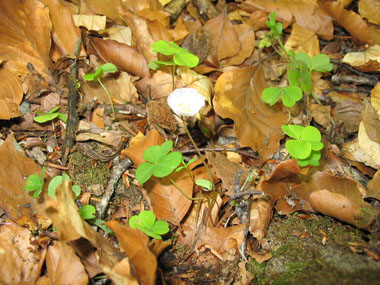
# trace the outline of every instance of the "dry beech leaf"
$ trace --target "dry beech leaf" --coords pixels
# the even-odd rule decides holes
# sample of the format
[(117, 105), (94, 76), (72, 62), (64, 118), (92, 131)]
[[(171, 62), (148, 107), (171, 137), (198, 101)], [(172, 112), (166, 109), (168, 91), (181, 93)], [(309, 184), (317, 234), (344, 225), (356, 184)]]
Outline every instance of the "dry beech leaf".
[(252, 201), (251, 203), (249, 215), (250, 215), (249, 230), (252, 235), (258, 240), (260, 240), (266, 236), (268, 228), (272, 215), (273, 209), (270, 203), (262, 199), (259, 198)]
[[(31, 232), (27, 229), (17, 225), (2, 225), (0, 228), (0, 245), (1, 249), (0, 260), (1, 265), (0, 270), (0, 284), (35, 284), (41, 273), (41, 269), (44, 261), (45, 252), (39, 252), (38, 248), (31, 243), (32, 236)], [(41, 257), (40, 261), (37, 257)]]
[(369, 181), (368, 186), (368, 190), (366, 198), (367, 197), (373, 197), (379, 200), (380, 200), (380, 170), (378, 170), (373, 177), (371, 181)]
[(343, 3), (338, 1), (334, 2), (328, 2), (326, 1), (319, 4), (323, 9), (329, 13), (331, 17), (332, 17), (356, 39), (364, 43), (372, 43), (372, 39), (369, 31), (367, 23), (357, 14), (352, 11), (344, 9)]
[(21, 116), (19, 109), (19, 105), (22, 101), (23, 97), (23, 89), (21, 84), (17, 75), (6, 69), (0, 69), (0, 119), (10, 119), (16, 117)]
[(214, 104), (215, 112), (220, 116), (224, 118), (231, 118), (234, 122), (234, 132), (241, 146), (248, 146), (259, 153), (262, 163), (270, 159), (277, 150), (279, 146), (279, 142), (284, 135), (281, 129), (281, 125), (287, 123), (287, 115), (282, 112), (279, 104), (275, 105), (271, 107), (262, 101), (261, 97), (261, 93), (268, 85), (264, 78), (263, 70), (261, 66), (250, 67), (228, 71), (222, 74), (218, 79), (215, 86)]
[(359, 10), (360, 15), (364, 18), (367, 18), (369, 22), (378, 25), (380, 25), (380, 16), (379, 18), (380, 12), (380, 2), (377, 0), (360, 0), (358, 4)]
[(143, 284), (155, 284), (156, 277), (157, 263), (156, 256), (150, 251), (149, 244), (149, 238), (142, 232), (136, 229), (131, 228), (121, 224), (116, 221), (110, 221), (106, 223), (109, 228), (113, 230), (119, 243), (121, 248), (126, 254), (130, 262), (133, 266), (136, 271), (139, 283), (140, 282)]
[(288, 39), (285, 44), (285, 48), (289, 50), (290, 48), (296, 52), (304, 52), (308, 54), (313, 57), (320, 53), (319, 41), (317, 36), (315, 32), (302, 28), (298, 24), (293, 24), (291, 33)]
[(91, 49), (90, 47), (88, 51), (90, 53), (95, 54), (101, 58), (105, 62), (112, 62), (120, 69), (141, 77), (141, 78), (149, 76), (149, 71), (147, 63), (143, 56), (134, 48), (118, 42), (113, 40), (105, 40), (97, 38), (92, 38), (90, 42)]
[(37, 0), (26, 0), (24, 1), (13, 1), (11, 6), (8, 1), (0, 1), (0, 61), (6, 61), (6, 67), (16, 74), (20, 74), (24, 76), (28, 73), (27, 64), (30, 63), (45, 79), (50, 79), (51, 75), (49, 70), (51, 63), (49, 56), (49, 52), (51, 44), (50, 32), (52, 27), (49, 16), (49, 9)]
[(287, 26), (293, 21), (293, 16), (294, 16), (296, 24), (305, 29), (315, 32), (321, 37), (327, 40), (332, 40), (334, 27), (330, 16), (326, 12), (319, 8), (317, 0), (296, 0), (298, 1), (290, 0), (246, 0), (242, 5), (243, 9), (257, 10), (263, 10), (269, 13), (276, 11), (277, 13), (277, 18)]
[(305, 204), (309, 203), (313, 210), (359, 227), (366, 227), (371, 222), (369, 219), (365, 220), (361, 209), (369, 207), (362, 198), (363, 187), (352, 179), (344, 177), (337, 177), (327, 173), (318, 171), (313, 174), (309, 180), (293, 188), (293, 190), (299, 198), (303, 199)]
[(73, 249), (65, 242), (59, 241), (55, 241), (54, 244), (49, 246), (46, 257), (46, 264), (48, 275), (50, 280), (50, 284), (73, 284), (77, 285), (84, 284), (82, 285), (88, 284), (88, 276), (83, 265)]
[(125, 44), (129, 46), (132, 46), (132, 32), (130, 28), (129, 27), (121, 26), (114, 26), (116, 27), (111, 27), (107, 29), (107, 33), (109, 34), (109, 38), (105, 38), (108, 39), (114, 40), (120, 43)]
[(360, 146), (358, 142), (358, 139), (354, 139), (353, 141), (345, 143), (342, 148), (343, 156), (345, 158), (347, 158), (351, 160), (364, 163), (366, 165), (371, 167), (375, 169), (380, 169), (380, 164), (376, 164), (376, 163), (368, 153), (363, 150)]
[(191, 247), (196, 234), (200, 236), (196, 241), (196, 247), (199, 248), (202, 246), (206, 246), (216, 251), (221, 254), (228, 252), (234, 249), (238, 249), (240, 247), (243, 240), (243, 234), (246, 224), (241, 224), (239, 225), (226, 228), (222, 227), (213, 227), (203, 226), (198, 229), (186, 226), (183, 226), (183, 230), (182, 234), (178, 238), (178, 242), (182, 244), (187, 244)]
[(206, 22), (203, 28), (207, 31), (211, 38), (211, 43), (210, 41), (211, 48), (210, 55), (215, 58), (218, 63), (223, 59), (231, 57), (239, 53), (241, 49), (241, 44), (239, 40), (239, 37), (228, 17), (227, 12), (219, 14), (219, 16)]
[[(81, 5), (85, 5), (84, 4), (95, 13), (101, 15), (103, 15), (109, 18), (118, 24), (124, 24), (120, 17), (119, 12), (119, 10), (122, 4), (122, 0), (83, 0)], [(138, 2), (140, 1), (135, 1)]]
[(16, 147), (20, 148), (12, 135), (9, 135), (5, 142), (0, 147), (0, 157), (2, 162), (0, 165), (0, 208), (6, 213), (8, 217), (22, 225), (28, 225), (30, 229), (36, 229), (36, 225), (39, 223), (38, 219), (46, 217), (40, 199), (36, 199), (31, 196), (30, 193), (24, 190), (26, 178), (32, 174), (40, 175), (40, 169), (33, 160), (22, 155), (20, 151), (16, 150)]
[(380, 45), (374, 45), (362, 52), (355, 52), (347, 53), (344, 57), (342, 61), (344, 63), (346, 63), (362, 71), (367, 72), (376, 71), (380, 71)]
[(82, 26), (91, 31), (100, 31), (105, 29), (106, 27), (106, 16), (94, 15), (72, 15), (75, 25), (79, 27)]
[(380, 118), (380, 83), (379, 83), (372, 89), (371, 94), (371, 104), (372, 106), (376, 111), (378, 115), (379, 120)]
[(222, 65), (226, 66), (233, 65), (239, 65), (243, 63), (245, 59), (246, 59), (251, 56), (255, 48), (255, 34), (253, 28), (246, 24), (241, 24), (239, 25), (235, 25), (233, 26), (236, 32), (239, 36), (239, 40), (241, 44), (241, 48), (239, 52), (235, 55), (222, 61)]
[[(74, 23), (70, 10), (63, 5), (62, 1), (56, 0), (40, 0), (44, 4), (49, 8), (49, 12), (50, 18), (52, 22), (52, 31), (53, 35), (52, 37), (55, 44), (58, 48), (62, 56), (66, 56), (75, 57), (74, 53), (77, 40), (81, 38), (81, 31)], [(85, 56), (86, 54), (82, 44), (79, 56)]]
[(359, 126), (358, 141), (361, 149), (369, 155), (377, 165), (380, 165), (380, 144), (372, 140), (371, 139), (368, 134), (365, 126), (363, 122), (361, 122)]

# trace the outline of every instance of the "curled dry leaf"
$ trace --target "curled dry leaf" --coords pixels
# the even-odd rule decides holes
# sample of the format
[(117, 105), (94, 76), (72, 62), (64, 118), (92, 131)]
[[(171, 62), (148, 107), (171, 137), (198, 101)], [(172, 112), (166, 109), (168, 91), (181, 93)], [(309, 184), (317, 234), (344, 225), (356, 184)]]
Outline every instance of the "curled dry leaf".
[(371, 94), (371, 104), (374, 109), (375, 109), (378, 114), (378, 119), (380, 119), (380, 83), (379, 83), (372, 89)]
[(371, 139), (368, 134), (365, 126), (363, 122), (361, 122), (359, 126), (358, 141), (359, 144), (361, 149), (369, 155), (377, 165), (380, 165), (380, 145), (379, 143), (372, 140)]
[(210, 46), (211, 50), (210, 55), (213, 59), (210, 61), (218, 66), (221, 60), (231, 57), (238, 54), (241, 49), (241, 42), (239, 41), (239, 37), (234, 27), (230, 21), (226, 12), (222, 13), (217, 17), (208, 21), (204, 26), (204, 30), (210, 35), (211, 39)]
[[(77, 40), (81, 38), (81, 34), (80, 30), (74, 23), (70, 10), (62, 4), (62, 2), (58, 0), (41, 0), (41, 2), (46, 5), (49, 9), (49, 13), (52, 24), (53, 41), (60, 51), (60, 55), (55, 54), (52, 59), (55, 60), (62, 56), (66, 56), (75, 57), (74, 53)], [(87, 56), (82, 44), (79, 56)]]
[(331, 2), (323, 1), (325, 2), (320, 3), (320, 6), (343, 27), (356, 39), (362, 42), (367, 43), (372, 43), (372, 38), (369, 31), (367, 23), (362, 19), (360, 15), (357, 14), (352, 11), (344, 9), (343, 3), (339, 1)]
[(326, 12), (319, 8), (317, 0), (302, 0), (298, 1), (288, 0), (279, 0), (275, 1), (261, 0), (247, 0), (242, 4), (242, 8), (250, 11), (260, 9), (258, 10), (263, 10), (269, 13), (276, 11), (277, 13), (277, 18), (287, 26), (293, 21), (293, 16), (294, 16), (296, 24), (305, 29), (315, 32), (321, 37), (327, 40), (331, 40), (333, 37), (333, 31), (334, 29), (331, 17)]
[(379, 169), (373, 177), (371, 181), (370, 180), (367, 186), (368, 186), (368, 190), (367, 197), (373, 197), (379, 200), (380, 200), (380, 173)]
[(41, 227), (46, 229), (51, 223), (50, 222), (45, 225), (41, 224), (43, 220), (47, 220), (42, 204), (38, 200), (33, 198), (28, 192), (24, 190), (26, 178), (27, 177), (32, 174), (40, 175), (40, 169), (36, 163), (31, 159), (26, 157), (14, 147), (18, 147), (17, 143), (12, 135), (9, 135), (5, 142), (0, 147), (0, 158), (2, 162), (0, 165), (0, 207), (5, 212), (8, 217), (22, 226), (27, 226), (34, 231), (39, 223)]
[[(46, 248), (40, 252), (36, 246), (31, 243), (32, 235), (29, 230), (20, 226), (14, 224), (12, 225), (2, 225), (0, 229), (0, 244), (1, 248), (0, 261), (2, 265), (0, 268), (0, 283), (5, 284), (35, 284), (41, 273), (41, 269), (43, 265), (46, 252)], [(40, 261), (37, 257), (41, 257)]]
[(379, 71), (380, 71), (380, 45), (374, 45), (362, 52), (355, 52), (347, 53), (344, 57), (342, 61), (344, 63), (346, 63), (364, 72)]
[(290, 49), (296, 52), (304, 52), (308, 54), (313, 57), (320, 53), (319, 41), (317, 36), (315, 32), (302, 28), (298, 24), (293, 24), (291, 33), (288, 39), (285, 44), (285, 48), (289, 50)]
[(263, 70), (261, 66), (253, 66), (253, 67), (238, 69), (225, 72), (218, 79), (215, 86), (214, 107), (216, 113), (223, 118), (231, 118), (234, 122), (234, 132), (241, 146), (248, 146), (259, 153), (262, 163), (270, 159), (277, 150), (279, 146), (279, 142), (284, 135), (281, 129), (281, 125), (286, 123), (287, 119), (287, 115), (282, 112), (279, 104), (271, 107), (262, 101), (261, 96), (262, 91), (268, 86), (264, 78)]
[(259, 198), (252, 201), (249, 214), (250, 217), (249, 228), (250, 233), (258, 240), (260, 240), (266, 236), (268, 228), (272, 215), (273, 210), (271, 204), (263, 199)]
[(0, 69), (0, 119), (9, 119), (20, 116), (21, 114), (19, 110), (19, 105), (22, 101), (23, 95), (23, 91), (22, 86), (17, 75), (7, 69)]
[(69, 284), (84, 285), (88, 284), (88, 276), (82, 263), (79, 257), (75, 253), (72, 247), (65, 242), (59, 241), (55, 241), (54, 244), (49, 246), (46, 257), (46, 265), (48, 274), (51, 284)]
[(50, 79), (51, 75), (49, 69), (51, 65), (49, 54), (51, 43), (50, 32), (52, 27), (49, 16), (49, 10), (39, 0), (27, 0), (25, 1), (14, 1), (10, 6), (8, 1), (0, 1), (0, 9), (2, 12), (0, 15), (0, 62), (6, 61), (6, 65), (12, 72), (25, 76), (28, 72), (27, 65), (32, 64), (34, 68), (46, 79)]
[(81, 26), (86, 27), (87, 30), (92, 31), (101, 31), (105, 29), (106, 27), (106, 16), (94, 15), (72, 15), (73, 19), (76, 26), (80, 27)]
[(360, 0), (358, 4), (359, 12), (362, 17), (367, 18), (369, 22), (378, 25), (380, 25), (380, 17), (379, 19), (380, 11), (380, 2), (376, 0)]
[(125, 44), (123, 44), (113, 40), (105, 40), (97, 38), (91, 38), (90, 45), (88, 51), (91, 54), (95, 54), (99, 57), (105, 62), (111, 62), (115, 64), (119, 69), (123, 70), (143, 78), (149, 76), (149, 71), (147, 63), (145, 59), (136, 49)]
[(111, 221), (106, 223), (109, 228), (113, 230), (120, 244), (121, 249), (125, 252), (130, 262), (133, 266), (136, 271), (136, 274), (140, 283), (145, 284), (155, 284), (156, 277), (157, 263), (156, 257), (151, 251), (149, 247), (149, 239), (147, 235), (140, 231), (136, 229), (131, 228), (121, 224), (116, 221)]

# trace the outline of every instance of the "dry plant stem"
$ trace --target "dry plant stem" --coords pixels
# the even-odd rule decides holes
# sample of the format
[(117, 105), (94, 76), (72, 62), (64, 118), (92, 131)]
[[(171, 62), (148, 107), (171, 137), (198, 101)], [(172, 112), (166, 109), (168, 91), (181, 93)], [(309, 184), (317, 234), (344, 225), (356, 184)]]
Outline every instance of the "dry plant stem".
[[(63, 162), (64, 166), (66, 164), (67, 156), (74, 144), (75, 140), (75, 136), (79, 120), (78, 115), (76, 111), (77, 107), (78, 97), (77, 87), (76, 83), (78, 70), (77, 59), (69, 59), (70, 67), (70, 74), (68, 86), (69, 87), (68, 106), (68, 118), (67, 123), (66, 134), (63, 151), (64, 155)], [(78, 38), (75, 46), (74, 55), (77, 57), (79, 53), (82, 41), (81, 38)]]
[[(231, 152), (235, 152), (252, 158), (259, 159), (259, 156), (255, 154), (243, 149), (243, 148), (238, 147), (234, 148), (216, 147), (208, 147), (206, 148), (199, 148), (200, 153), (201, 152), (210, 151), (217, 151), (221, 152), (222, 151)], [(198, 151), (191, 149), (188, 150), (178, 150), (183, 154), (190, 154)]]
[(127, 158), (123, 159), (125, 160), (119, 161), (119, 157), (116, 157), (113, 162), (114, 162), (114, 165), (112, 169), (111, 177), (109, 181), (106, 189), (101, 201), (97, 206), (96, 208), (98, 216), (99, 219), (103, 219), (110, 200), (114, 192), (117, 183), (120, 178), (125, 171), (132, 165), (132, 161)]
[(109, 99), (110, 103), (114, 116), (114, 118), (116, 118), (116, 114), (112, 99), (112, 98), (105, 86), (103, 84), (101, 80), (99, 78), (98, 81), (101, 86), (104, 90)]

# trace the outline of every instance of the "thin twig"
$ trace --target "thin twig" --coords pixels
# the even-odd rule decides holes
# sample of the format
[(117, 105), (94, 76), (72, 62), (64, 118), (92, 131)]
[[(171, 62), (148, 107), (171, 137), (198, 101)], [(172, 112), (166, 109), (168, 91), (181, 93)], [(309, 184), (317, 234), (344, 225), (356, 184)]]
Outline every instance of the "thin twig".
[[(235, 152), (244, 155), (245, 155), (252, 158), (259, 159), (259, 156), (249, 151), (239, 147), (233, 148), (215, 147), (208, 147), (204, 148), (199, 148), (199, 152), (214, 151), (222, 152), (220, 151)], [(197, 150), (195, 149), (190, 149), (186, 150), (177, 150), (183, 154), (190, 154), (197, 153)]]
[(127, 158), (121, 161), (119, 161), (119, 157), (117, 156), (114, 160), (114, 165), (112, 169), (111, 177), (109, 181), (106, 189), (101, 201), (97, 206), (97, 211), (98, 217), (99, 219), (103, 219), (105, 215), (106, 209), (113, 194), (117, 183), (120, 178), (125, 171), (132, 165), (132, 161)]

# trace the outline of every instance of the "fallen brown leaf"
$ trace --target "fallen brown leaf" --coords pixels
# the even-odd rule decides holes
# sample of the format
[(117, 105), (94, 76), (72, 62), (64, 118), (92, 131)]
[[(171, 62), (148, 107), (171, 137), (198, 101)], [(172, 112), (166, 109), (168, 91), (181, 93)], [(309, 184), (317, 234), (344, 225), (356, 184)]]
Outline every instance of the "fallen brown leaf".
[(0, 115), (0, 119), (9, 119), (20, 116), (22, 114), (19, 110), (19, 106), (21, 103), (23, 96), (23, 91), (21, 83), (17, 75), (7, 69), (0, 69), (0, 111), (1, 109)]
[(271, 107), (262, 101), (261, 97), (261, 93), (268, 85), (265, 80), (262, 67), (257, 66), (232, 70), (223, 73), (218, 79), (215, 86), (214, 107), (216, 113), (223, 118), (231, 118), (234, 122), (234, 132), (241, 146), (248, 146), (259, 153), (262, 163), (270, 159), (277, 150), (279, 146), (279, 142), (284, 135), (281, 129), (281, 125), (286, 123), (287, 119), (287, 115), (282, 112), (279, 104)]

